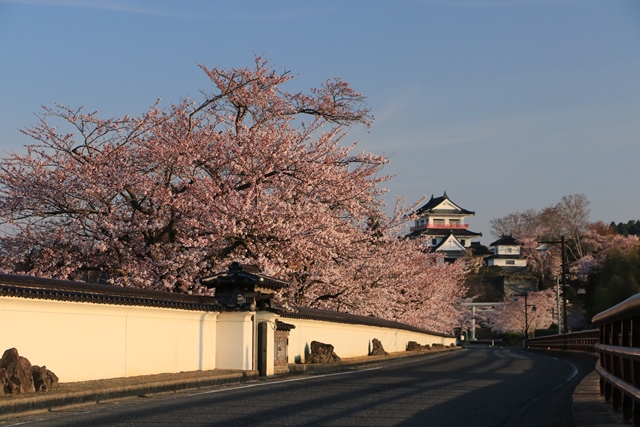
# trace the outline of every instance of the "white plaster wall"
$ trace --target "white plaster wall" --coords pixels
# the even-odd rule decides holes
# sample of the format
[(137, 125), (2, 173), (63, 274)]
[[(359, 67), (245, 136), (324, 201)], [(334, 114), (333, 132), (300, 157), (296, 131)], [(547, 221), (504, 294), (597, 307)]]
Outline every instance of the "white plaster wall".
[(217, 344), (216, 367), (222, 369), (232, 369), (247, 370), (258, 369), (253, 364), (253, 359), (254, 325), (252, 319), (254, 313), (248, 312), (224, 312), (219, 314), (217, 321)]
[(216, 369), (216, 319), (219, 313), (139, 307), (128, 309), (127, 316), (126, 347), (126, 376), (153, 374), (157, 373), (207, 370)]
[(398, 352), (405, 351), (408, 341), (414, 341), (422, 345), (442, 344), (448, 346), (456, 342), (455, 337), (442, 337), (435, 335), (388, 328), (300, 319), (283, 318), (282, 320), (297, 327), (290, 332), (289, 345), (289, 363), (303, 363), (308, 352), (312, 341), (317, 341), (333, 345), (335, 353), (342, 358), (364, 356), (368, 355), (373, 338), (380, 340), (386, 352)]
[[(45, 365), (57, 375), (61, 382), (69, 382), (175, 372), (220, 369), (254, 370), (254, 328), (253, 313), (245, 312), (213, 313), (161, 308), (126, 306), (5, 297), (0, 297), (0, 352), (14, 347), (34, 365)], [(373, 337), (379, 339), (387, 352), (405, 351), (408, 341), (415, 341), (422, 345), (438, 343), (448, 346), (456, 339), (395, 329), (320, 321), (283, 318), (284, 322), (295, 325), (289, 336), (289, 363), (303, 362), (310, 343), (314, 340), (334, 345), (336, 353), (343, 358), (368, 355)], [(275, 342), (274, 336), (276, 314), (261, 311), (256, 317), (258, 322), (267, 322), (267, 375), (274, 374)]]
[(512, 259), (513, 262), (514, 260), (514, 264), (507, 264), (507, 259), (501, 259), (497, 258), (499, 259), (489, 259), (487, 263), (488, 266), (511, 267), (526, 267), (527, 263), (528, 262), (524, 259)]
[(499, 255), (520, 255), (520, 246), (511, 245), (507, 246), (503, 246), (501, 245), (497, 247), (497, 249), (493, 252)]
[(34, 365), (45, 365), (57, 375), (61, 382), (68, 382), (151, 374), (216, 369), (216, 313), (146, 307), (136, 307), (4, 297), (0, 297), (0, 352), (14, 347)]

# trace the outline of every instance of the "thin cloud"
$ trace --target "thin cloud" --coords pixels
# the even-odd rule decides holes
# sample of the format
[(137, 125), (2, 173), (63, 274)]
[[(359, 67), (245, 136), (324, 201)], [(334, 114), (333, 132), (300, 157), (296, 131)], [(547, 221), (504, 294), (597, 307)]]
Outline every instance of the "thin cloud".
[(573, 2), (576, 0), (418, 0), (420, 3), (428, 5), (459, 8), (468, 7), (492, 7), (515, 6), (527, 5), (545, 3)]
[[(19, 5), (76, 8), (99, 10), (144, 15), (199, 20), (206, 20), (212, 16), (219, 20), (235, 21), (258, 20), (288, 20), (301, 19), (316, 16), (326, 16), (340, 13), (340, 8), (336, 6), (319, 7), (312, 5), (286, 9), (274, 9), (270, 12), (260, 11), (255, 11), (240, 4), (236, 5), (238, 9), (233, 9), (234, 5), (232, 3), (232, 12), (218, 10), (213, 2), (204, 1), (191, 3), (187, 2), (182, 3), (174, 2), (169, 4), (178, 8), (174, 10), (167, 7), (150, 7), (148, 2), (113, 0), (0, 0), (0, 3), (9, 3)], [(192, 9), (199, 6), (199, 12), (189, 13), (183, 13)], [(215, 9), (215, 14), (211, 15), (206, 11), (213, 12)]]
[(125, 2), (109, 0), (27, 0), (2, 0), (3, 2), (22, 5), (56, 7), (65, 7), (101, 10), (135, 14), (174, 17), (189, 17), (188, 15), (180, 14), (171, 11), (139, 5), (134, 2)]

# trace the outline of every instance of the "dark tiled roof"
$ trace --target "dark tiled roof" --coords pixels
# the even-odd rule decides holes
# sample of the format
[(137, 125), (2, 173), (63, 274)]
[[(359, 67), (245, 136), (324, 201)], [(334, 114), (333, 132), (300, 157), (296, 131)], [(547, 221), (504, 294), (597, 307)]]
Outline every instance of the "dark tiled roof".
[(230, 265), (228, 270), (217, 274), (200, 279), (200, 283), (208, 287), (224, 287), (234, 285), (247, 285), (256, 286), (273, 290), (277, 290), (289, 286), (286, 282), (261, 274), (259, 269), (255, 266), (243, 265), (235, 262)]
[(295, 329), (295, 325), (289, 324), (276, 319), (275, 322), (276, 327), (276, 331), (290, 331), (293, 329)]
[(222, 311), (214, 298), (209, 296), (191, 295), (133, 288), (126, 288), (109, 285), (70, 281), (15, 275), (0, 274), (0, 296), (6, 296), (26, 298), (106, 304), (118, 305), (158, 307), (177, 309), (201, 311)]
[(471, 211), (461, 208), (459, 210), (445, 209), (436, 210), (435, 208), (441, 203), (446, 200), (448, 200), (455, 205), (448, 196), (446, 192), (443, 195), (443, 196), (435, 198), (432, 196), (430, 200), (424, 205), (418, 209), (414, 212), (418, 215), (422, 215), (430, 213), (434, 213), (446, 215), (452, 215), (456, 214), (461, 215), (475, 215), (475, 212)]
[(449, 209), (432, 209), (428, 211), (421, 211), (423, 212), (416, 211), (419, 215), (423, 215), (427, 213), (431, 214), (435, 214), (445, 216), (465, 216), (470, 214), (474, 214), (474, 212), (469, 211), (465, 210)]
[(511, 236), (502, 236), (501, 238), (490, 244), (490, 246), (509, 246), (509, 245), (513, 246), (517, 246), (519, 245), (516, 239), (515, 239)]
[(457, 237), (481, 237), (483, 233), (478, 233), (470, 231), (467, 229), (457, 229), (437, 228), (431, 229), (428, 228), (424, 229), (416, 230), (407, 235), (410, 237), (416, 237), (421, 235), (434, 237), (439, 236), (448, 236), (450, 233)]
[(429, 334), (442, 337), (452, 337), (452, 335), (435, 332), (409, 325), (392, 321), (369, 316), (356, 315), (347, 313), (325, 310), (311, 308), (291, 307), (293, 309), (278, 311), (282, 318), (316, 320), (340, 323), (365, 325), (391, 328)]

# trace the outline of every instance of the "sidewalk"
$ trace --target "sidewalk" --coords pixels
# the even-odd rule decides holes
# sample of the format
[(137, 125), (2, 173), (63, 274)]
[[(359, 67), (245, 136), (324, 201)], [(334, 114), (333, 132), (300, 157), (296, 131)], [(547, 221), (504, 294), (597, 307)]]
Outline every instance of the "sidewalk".
[(599, 376), (594, 370), (583, 379), (574, 392), (573, 397), (573, 404), (575, 423), (575, 427), (603, 427), (624, 425), (622, 413), (614, 411), (611, 402), (606, 402), (600, 393), (599, 384)]
[(57, 389), (47, 392), (0, 396), (0, 420), (7, 415), (36, 411), (44, 411), (66, 406), (100, 402), (111, 399), (137, 396), (165, 392), (172, 392), (189, 389), (250, 381), (258, 378), (258, 371), (252, 371), (216, 370), (207, 371), (184, 372), (172, 374), (162, 374), (68, 383), (60, 383)]

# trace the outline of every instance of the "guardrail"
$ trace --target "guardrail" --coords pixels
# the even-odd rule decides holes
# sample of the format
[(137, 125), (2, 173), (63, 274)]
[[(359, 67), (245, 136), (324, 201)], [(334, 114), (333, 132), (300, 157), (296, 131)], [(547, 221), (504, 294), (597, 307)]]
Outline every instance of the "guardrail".
[(621, 410), (625, 422), (632, 421), (635, 426), (640, 425), (640, 293), (609, 309), (596, 315), (593, 319), (593, 324), (598, 327), (600, 334), (599, 342), (596, 346), (596, 351), (601, 355), (596, 370), (600, 376), (600, 390), (606, 401), (611, 402), (615, 410)]
[(525, 348), (529, 348), (549, 350), (561, 350), (587, 352), (596, 352), (595, 348), (599, 341), (600, 331), (597, 329), (582, 331), (572, 332), (565, 334), (531, 338), (525, 341)]
[(600, 391), (606, 401), (611, 403), (615, 411), (621, 411), (625, 422), (631, 422), (636, 426), (640, 426), (640, 293), (613, 307), (598, 314), (591, 321), (598, 329), (541, 337), (532, 338), (525, 341), (525, 347), (537, 349), (579, 351), (599, 353), (599, 360), (595, 369), (600, 377)]

